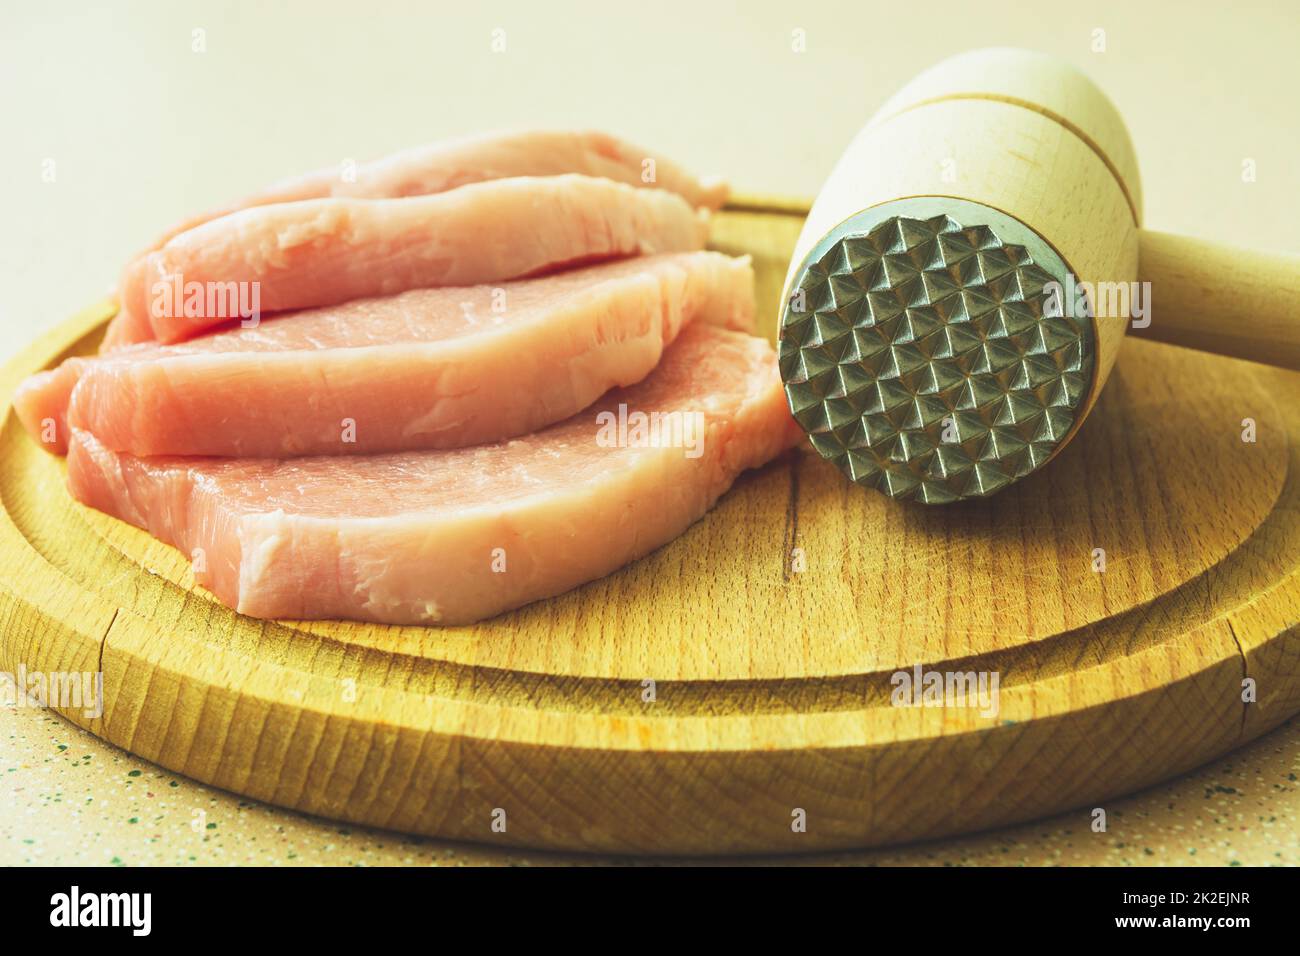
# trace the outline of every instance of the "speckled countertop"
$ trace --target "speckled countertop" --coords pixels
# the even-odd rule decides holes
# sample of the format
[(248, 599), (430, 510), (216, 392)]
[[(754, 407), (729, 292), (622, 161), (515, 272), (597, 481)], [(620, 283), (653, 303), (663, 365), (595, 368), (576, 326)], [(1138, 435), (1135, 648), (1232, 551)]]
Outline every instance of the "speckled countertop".
[[(571, 863), (626, 864), (632, 860), (541, 853), (443, 842), (321, 820), (251, 801), (171, 773), (102, 742), (53, 713), (28, 707), (0, 708), (0, 771), (3, 775), (4, 810), (0, 815), (0, 865), (538, 865)], [(1063, 814), (1041, 821), (958, 839), (871, 851), (782, 858), (799, 862), (898, 865), (1300, 865), (1300, 717), (1259, 740), (1188, 775), (1124, 799), (1108, 801), (1108, 832), (1093, 834), (1086, 810)]]

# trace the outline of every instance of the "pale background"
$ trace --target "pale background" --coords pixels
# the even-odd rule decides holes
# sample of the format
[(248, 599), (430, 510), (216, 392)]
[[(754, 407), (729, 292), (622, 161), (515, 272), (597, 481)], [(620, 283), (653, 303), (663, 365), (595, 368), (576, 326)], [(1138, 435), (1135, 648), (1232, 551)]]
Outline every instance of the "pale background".
[[(1300, 253), (1300, 3), (1022, 2), (713, 2), (587, 3), (207, 2), (0, 2), (0, 359), (108, 290), (126, 258), (170, 223), (292, 173), (468, 131), (524, 125), (603, 127), (675, 158), (696, 172), (724, 174), (741, 190), (811, 196), (855, 130), (894, 89), (927, 65), (955, 51), (987, 45), (1022, 45), (1060, 55), (1085, 69), (1108, 92), (1128, 121), (1141, 161), (1149, 226)], [(101, 743), (54, 716), (22, 708), (0, 711), (0, 863), (536, 862), (554, 858), (438, 844), (313, 820), (193, 784)], [(1092, 835), (1082, 813), (942, 844), (830, 858), (882, 863), (1300, 863), (1300, 720), (1195, 773), (1111, 805), (1111, 831)], [(197, 835), (190, 827), (197, 808), (216, 826)], [(492, 30), (505, 30), (506, 52), (491, 52)], [(806, 31), (806, 53), (790, 49), (794, 29)], [(1244, 159), (1255, 160), (1257, 182), (1242, 182)], [(205, 30), (206, 53), (192, 52), (195, 29)], [(1106, 52), (1092, 52), (1095, 29), (1105, 29)], [(52, 159), (56, 180), (42, 181)]]

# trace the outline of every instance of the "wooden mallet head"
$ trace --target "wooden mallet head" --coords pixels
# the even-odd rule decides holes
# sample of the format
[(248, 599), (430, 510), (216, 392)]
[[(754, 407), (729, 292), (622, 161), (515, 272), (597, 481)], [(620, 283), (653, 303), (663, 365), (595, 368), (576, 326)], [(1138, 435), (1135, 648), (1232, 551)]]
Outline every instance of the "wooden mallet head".
[(1129, 323), (1138, 272), (1141, 189), (1134, 152), (1123, 122), (1106, 96), (1084, 74), (1054, 58), (1018, 50), (985, 50), (957, 56), (919, 75), (886, 104), (851, 143), (819, 195), (799, 239), (786, 284), (780, 333), (780, 365), (791, 410), (817, 450), (854, 481), (902, 499), (941, 503), (990, 494), (1044, 466), (1069, 441), (1097, 399)]

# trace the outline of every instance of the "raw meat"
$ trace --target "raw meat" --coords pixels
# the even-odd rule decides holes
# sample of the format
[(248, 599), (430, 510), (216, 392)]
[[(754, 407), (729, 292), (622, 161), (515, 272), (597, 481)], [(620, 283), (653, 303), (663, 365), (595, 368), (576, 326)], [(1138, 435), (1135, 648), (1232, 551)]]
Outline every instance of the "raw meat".
[[(568, 175), (494, 180), (430, 196), (382, 200), (329, 198), (254, 207), (215, 219), (176, 236), (126, 269), (120, 292), (121, 309), (104, 341), (106, 350), (150, 339), (175, 343), (246, 312), (250, 302), (261, 314), (330, 304), (417, 288), (474, 285), (535, 275), (572, 264), (633, 255), (702, 249), (708, 230), (707, 216), (670, 191), (639, 189), (605, 179)], [(190, 288), (200, 293), (191, 301)]]
[(14, 398), (15, 409), (28, 430), (51, 451), (64, 452), (68, 425), (91, 432), (104, 447), (138, 456), (197, 455), (260, 457), (368, 453), (482, 444), (531, 432), (578, 413), (612, 387), (630, 385), (648, 375), (686, 322), (704, 321), (746, 331), (753, 329), (753, 275), (748, 261), (708, 251), (640, 257), (493, 287), (427, 289), (279, 316), (250, 329), (237, 328), (170, 346), (137, 345), (96, 357), (74, 358), (21, 384)]
[[(74, 431), (69, 457), (69, 485), (76, 499), (145, 528), (195, 558), (196, 580), (240, 613), (267, 618), (347, 618), (397, 624), (474, 622), (600, 577), (672, 540), (707, 511), (741, 471), (768, 461), (801, 436), (786, 407), (773, 351), (763, 339), (698, 324), (684, 330), (654, 373), (636, 386), (607, 394), (598, 405), (546, 430), (513, 441), (465, 449), (351, 458), (327, 457), (284, 460), (140, 459), (111, 452), (86, 432)], [(637, 428), (635, 415), (660, 412), (660, 429)], [(662, 426), (677, 412), (677, 430)], [(676, 433), (681, 447), (665, 447)]]
[(419, 146), (349, 169), (341, 165), (283, 180), (243, 200), (183, 222), (156, 241), (154, 249), (181, 232), (228, 213), (255, 206), (327, 197), (392, 198), (434, 194), (476, 182), (523, 176), (545, 176), (572, 173), (606, 178), (635, 186), (658, 187), (682, 196), (689, 204), (715, 210), (725, 202), (729, 188), (719, 180), (698, 180), (670, 161), (607, 134), (591, 131), (523, 131), (492, 133)]

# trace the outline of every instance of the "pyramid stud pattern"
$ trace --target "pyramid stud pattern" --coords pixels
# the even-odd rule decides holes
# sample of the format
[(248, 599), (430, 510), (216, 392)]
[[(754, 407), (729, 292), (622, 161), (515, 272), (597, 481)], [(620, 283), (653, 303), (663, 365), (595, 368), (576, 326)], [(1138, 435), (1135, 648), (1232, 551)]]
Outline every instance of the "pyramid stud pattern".
[(1093, 331), (1089, 320), (1044, 313), (1047, 282), (1062, 281), (1034, 262), (1024, 246), (1004, 243), (987, 225), (963, 226), (945, 214), (925, 219), (892, 216), (864, 234), (846, 234), (806, 268), (783, 314), (779, 352), (781, 372), (790, 409), (817, 451), (854, 481), (898, 498), (938, 504), (991, 494), (1042, 466), (1071, 428), (1093, 378)]

